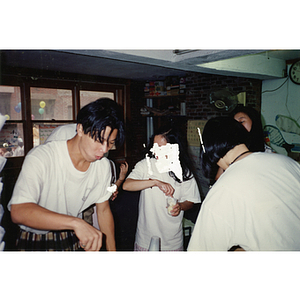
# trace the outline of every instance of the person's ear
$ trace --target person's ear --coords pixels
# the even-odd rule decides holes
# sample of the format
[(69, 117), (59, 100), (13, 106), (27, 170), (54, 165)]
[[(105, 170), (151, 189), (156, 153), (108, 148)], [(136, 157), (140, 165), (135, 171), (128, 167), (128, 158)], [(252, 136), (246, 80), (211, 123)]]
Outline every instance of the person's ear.
[(85, 133), (84, 132), (82, 124), (77, 124), (77, 129), (76, 127), (77, 131), (77, 133), (80, 137), (81, 136)]

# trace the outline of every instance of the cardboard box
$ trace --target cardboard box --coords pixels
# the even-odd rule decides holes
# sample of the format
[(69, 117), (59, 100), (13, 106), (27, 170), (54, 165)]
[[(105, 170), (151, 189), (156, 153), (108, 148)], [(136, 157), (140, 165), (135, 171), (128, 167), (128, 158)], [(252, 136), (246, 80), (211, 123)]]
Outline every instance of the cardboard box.
[(155, 91), (157, 92), (161, 92), (165, 90), (164, 86), (155, 86)]

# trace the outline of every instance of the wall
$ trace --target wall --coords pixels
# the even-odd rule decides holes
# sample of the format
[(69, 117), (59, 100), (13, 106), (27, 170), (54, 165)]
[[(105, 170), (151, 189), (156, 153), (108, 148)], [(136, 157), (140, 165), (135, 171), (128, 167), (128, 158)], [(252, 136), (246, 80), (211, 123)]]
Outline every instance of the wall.
[(140, 109), (145, 105), (144, 90), (144, 82), (136, 82), (132, 81), (130, 85), (130, 115), (126, 121), (126, 146), (131, 155), (126, 158), (130, 170), (135, 164), (135, 163), (143, 158), (142, 151), (143, 153), (143, 144), (147, 143), (146, 136), (146, 118), (141, 116)]
[[(300, 144), (300, 128), (299, 124), (300, 116), (300, 85), (296, 85), (287, 78), (283, 79), (269, 80), (264, 80), (262, 83), (262, 100), (261, 111), (264, 125), (271, 125), (275, 126), (279, 129), (282, 136), (285, 141), (290, 144)], [(276, 122), (276, 115), (281, 115), (286, 116), (291, 118), (296, 121), (294, 122), (286, 118), (286, 122), (279, 128), (280, 123)], [(272, 143), (271, 145), (274, 150), (279, 153), (287, 155), (287, 151), (282, 147), (280, 147)], [(280, 128), (288, 129), (287, 126), (291, 125), (299, 131), (298, 134), (290, 133), (283, 130)]]
[(208, 97), (211, 90), (216, 90), (223, 89), (227, 87), (238, 94), (240, 92), (246, 92), (246, 105), (250, 105), (260, 111), (261, 99), (261, 81), (259, 80), (245, 78), (224, 76), (203, 74), (191, 73), (186, 77), (187, 93), (186, 99), (187, 115), (189, 119), (208, 119), (215, 116), (226, 115), (226, 113), (221, 113), (216, 111), (211, 108), (208, 101)]
[[(187, 91), (186, 99), (187, 115), (188, 119), (200, 119), (207, 120), (216, 116), (228, 115), (228, 113), (221, 113), (210, 106), (208, 98), (211, 91), (221, 90), (222, 89), (227, 88), (237, 94), (241, 92), (246, 92), (246, 105), (252, 106), (260, 112), (261, 98), (261, 81), (258, 80), (235, 77), (190, 73), (186, 79)], [(203, 175), (199, 158), (200, 156), (200, 147), (196, 147), (190, 146), (189, 149), (191, 156), (195, 162), (196, 171), (197, 177), (204, 195), (208, 192), (209, 186), (209, 182)]]
[[(232, 91), (237, 93), (242, 92), (246, 92), (246, 104), (252, 106), (260, 112), (261, 106), (261, 80), (237, 77), (223, 76), (206, 74), (192, 73), (187, 73), (186, 80), (186, 113), (188, 119), (206, 119), (223, 114), (212, 109), (208, 101), (208, 97), (211, 90), (223, 89), (229, 87)], [(134, 150), (134, 155), (137, 156), (142, 148), (143, 143), (147, 143), (146, 138), (146, 118), (141, 116), (140, 110), (146, 103), (143, 89), (145, 83), (136, 82), (132, 82), (130, 89), (131, 118), (127, 128), (128, 130), (130, 147)]]

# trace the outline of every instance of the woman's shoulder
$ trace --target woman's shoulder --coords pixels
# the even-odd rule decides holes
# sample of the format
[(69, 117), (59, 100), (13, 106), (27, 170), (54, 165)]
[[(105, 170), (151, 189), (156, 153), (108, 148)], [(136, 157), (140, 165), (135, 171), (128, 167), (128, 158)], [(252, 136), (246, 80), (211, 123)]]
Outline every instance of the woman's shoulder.
[[(142, 159), (137, 162), (136, 162), (135, 166), (140, 166), (147, 165), (147, 160), (149, 159), (144, 158)], [(152, 159), (153, 158), (150, 158), (150, 162)]]

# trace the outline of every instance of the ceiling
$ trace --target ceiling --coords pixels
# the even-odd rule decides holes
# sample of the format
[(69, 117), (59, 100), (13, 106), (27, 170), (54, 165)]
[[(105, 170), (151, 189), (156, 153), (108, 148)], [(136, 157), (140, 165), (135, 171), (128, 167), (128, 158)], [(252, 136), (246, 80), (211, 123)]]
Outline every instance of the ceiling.
[(294, 60), (300, 59), (300, 50), (217, 50), (82, 50), (78, 49), (76, 50), (1, 50), (1, 68), (7, 67), (12, 68), (26, 68), (84, 74), (91, 75), (138, 80), (161, 80), (168, 76), (184, 76), (187, 71), (211, 74), (215, 74), (259, 79), (263, 80), (268, 79), (273, 79), (286, 77), (286, 68), (287, 64)]

